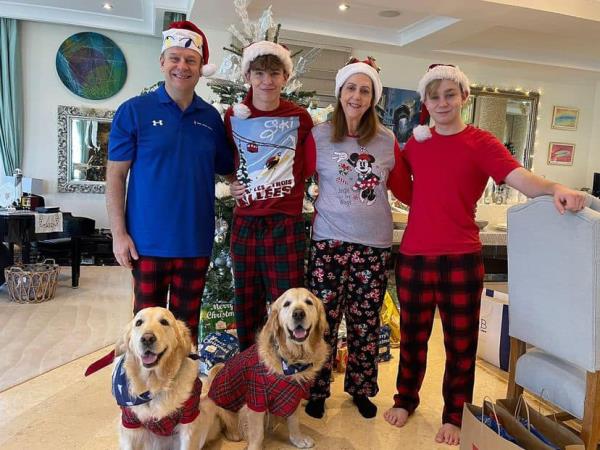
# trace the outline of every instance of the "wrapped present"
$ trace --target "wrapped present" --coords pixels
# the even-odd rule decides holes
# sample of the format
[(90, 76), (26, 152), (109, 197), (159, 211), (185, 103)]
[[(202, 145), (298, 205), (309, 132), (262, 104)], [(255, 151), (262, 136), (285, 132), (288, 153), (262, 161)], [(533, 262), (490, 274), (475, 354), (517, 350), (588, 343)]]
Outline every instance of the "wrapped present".
[(239, 342), (236, 336), (230, 333), (222, 331), (210, 333), (201, 341), (198, 351), (200, 359), (200, 372), (207, 375), (211, 368), (217, 364), (223, 363), (239, 352)]
[(235, 317), (232, 303), (203, 303), (200, 314), (199, 331), (200, 340), (202, 339), (210, 333), (217, 331), (235, 330)]

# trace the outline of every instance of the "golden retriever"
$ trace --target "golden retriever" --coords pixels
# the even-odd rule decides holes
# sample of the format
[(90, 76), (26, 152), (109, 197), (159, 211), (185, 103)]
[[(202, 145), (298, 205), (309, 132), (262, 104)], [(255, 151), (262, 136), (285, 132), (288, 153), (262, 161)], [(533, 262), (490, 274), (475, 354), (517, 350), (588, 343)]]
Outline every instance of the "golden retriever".
[(305, 288), (294, 288), (288, 290), (272, 304), (268, 320), (258, 336), (256, 345), (235, 356), (224, 364), (212, 369), (207, 382), (210, 386), (207, 394), (201, 397), (200, 446), (216, 437), (221, 428), (225, 428), (225, 436), (233, 440), (239, 440), (239, 434), (247, 441), (249, 450), (263, 449), (265, 418), (266, 413), (287, 419), (289, 439), (297, 448), (309, 448), (314, 446), (314, 440), (301, 433), (297, 411), (301, 398), (307, 398), (310, 385), (329, 356), (329, 348), (323, 338), (327, 325), (323, 303)]
[[(113, 372), (113, 393), (121, 405), (122, 415), (120, 426), (120, 449), (127, 450), (191, 449), (197, 450), (199, 446), (198, 424), (200, 419), (198, 405), (201, 385), (198, 375), (198, 364), (189, 357), (192, 347), (190, 331), (182, 321), (177, 320), (168, 309), (157, 307), (140, 310), (127, 326), (122, 337), (116, 344), (115, 356), (123, 355), (116, 361), (116, 366)], [(121, 392), (123, 388), (123, 377), (128, 385), (128, 394), (124, 400), (115, 394), (115, 389)], [(140, 396), (147, 402), (131, 406), (130, 400)]]

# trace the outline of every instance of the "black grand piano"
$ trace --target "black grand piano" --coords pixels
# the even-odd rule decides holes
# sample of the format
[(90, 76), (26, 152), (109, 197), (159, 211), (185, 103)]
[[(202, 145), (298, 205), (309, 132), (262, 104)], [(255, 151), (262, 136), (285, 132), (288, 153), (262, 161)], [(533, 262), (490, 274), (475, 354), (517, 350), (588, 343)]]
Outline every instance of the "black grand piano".
[(31, 244), (35, 241), (38, 245), (51, 244), (65, 245), (69, 246), (72, 272), (72, 287), (78, 287), (79, 282), (81, 259), (81, 238), (93, 234), (95, 230), (95, 221), (89, 218), (73, 216), (67, 212), (63, 212), (63, 232), (41, 233), (35, 233), (35, 216), (34, 212), (4, 213), (0, 212), (0, 234), (2, 241), (8, 244), (8, 248), (2, 245), (0, 250), (5, 254), (0, 256), (1, 273), (0, 280), (4, 283), (4, 266), (14, 264), (14, 244), (21, 246), (23, 264), (28, 264), (30, 260), (30, 252)]

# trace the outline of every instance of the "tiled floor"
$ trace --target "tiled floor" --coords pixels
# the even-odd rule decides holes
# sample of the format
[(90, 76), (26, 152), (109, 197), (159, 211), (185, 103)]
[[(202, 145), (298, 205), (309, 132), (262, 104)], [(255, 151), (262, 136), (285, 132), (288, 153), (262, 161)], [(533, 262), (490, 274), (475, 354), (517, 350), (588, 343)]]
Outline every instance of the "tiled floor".
[[(85, 368), (109, 349), (103, 349), (6, 391), (0, 394), (0, 448), (4, 450), (68, 450), (108, 450), (118, 448), (117, 431), (119, 412), (110, 392), (110, 369), (106, 368), (86, 379), (83, 375)], [(327, 413), (323, 420), (312, 419), (302, 412), (301, 417), (302, 428), (313, 437), (319, 449), (383, 449), (432, 450), (448, 448), (432, 441), (439, 426), (442, 406), (441, 392), (444, 358), (440, 321), (436, 320), (430, 346), (428, 370), (422, 391), (422, 404), (404, 429), (393, 428), (383, 420), (382, 413), (390, 405), (394, 389), (397, 360), (397, 349), (391, 362), (380, 364), (380, 392), (374, 400), (380, 409), (377, 418), (370, 420), (363, 419), (353, 405), (348, 395), (343, 392), (343, 379), (339, 375), (333, 384), (333, 395), (326, 403)], [(504, 373), (480, 361), (477, 367), (475, 402), (480, 404), (484, 396), (503, 398), (507, 389)], [(281, 425), (266, 441), (266, 449), (292, 449), (285, 436), (285, 425)], [(244, 449), (244, 443), (231, 443), (223, 440), (210, 445), (213, 450)]]

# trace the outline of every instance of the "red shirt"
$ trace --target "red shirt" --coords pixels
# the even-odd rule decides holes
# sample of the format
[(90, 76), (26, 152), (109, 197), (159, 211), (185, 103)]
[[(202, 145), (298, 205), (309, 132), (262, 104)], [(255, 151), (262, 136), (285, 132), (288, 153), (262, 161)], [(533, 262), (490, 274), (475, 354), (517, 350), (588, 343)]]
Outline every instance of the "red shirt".
[(257, 346), (254, 345), (228, 360), (212, 382), (208, 395), (216, 404), (230, 411), (237, 411), (246, 403), (251, 410), (258, 412), (268, 412), (277, 416), (287, 418), (296, 410), (302, 398), (308, 399), (310, 383), (299, 383), (289, 376), (273, 373), (259, 360)]
[(476, 252), (481, 250), (478, 227), (475, 222), (476, 203), (481, 196), (490, 176), (498, 183), (503, 183), (506, 176), (515, 169), (521, 167), (501, 142), (489, 132), (468, 125), (464, 130), (456, 134), (447, 136), (438, 134), (432, 127), (432, 137), (424, 142), (417, 142), (413, 137), (408, 141), (403, 152), (413, 176), (413, 189), (411, 206), (407, 225), (399, 251), (409, 255), (425, 255), (462, 254)]
[(262, 111), (255, 108), (252, 104), (251, 98), (245, 98), (244, 103), (251, 111), (250, 118), (239, 121), (236, 128), (232, 108), (227, 109), (224, 120), (227, 133), (235, 148), (236, 177), (239, 181), (251, 186), (248, 190), (246, 201), (235, 207), (235, 214), (247, 216), (262, 216), (280, 213), (291, 215), (301, 215), (305, 184), (304, 180), (309, 176), (304, 169), (304, 143), (313, 125), (312, 119), (306, 110), (291, 102), (282, 99), (278, 108), (272, 111)]
[(142, 426), (156, 435), (165, 436), (169, 436), (173, 435), (175, 428), (178, 424), (185, 424), (193, 422), (200, 413), (199, 407), (200, 397), (202, 389), (202, 384), (199, 378), (196, 378), (191, 395), (187, 401), (179, 408), (168, 416), (159, 420), (155, 419), (142, 423), (137, 417), (131, 408), (127, 407), (121, 407), (122, 411), (122, 425), (126, 428), (134, 429)]

